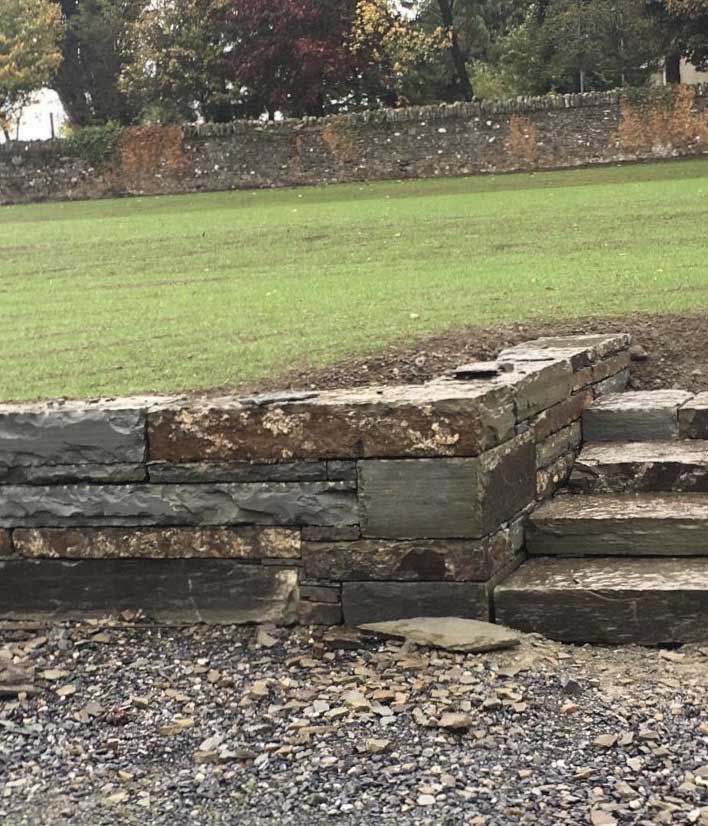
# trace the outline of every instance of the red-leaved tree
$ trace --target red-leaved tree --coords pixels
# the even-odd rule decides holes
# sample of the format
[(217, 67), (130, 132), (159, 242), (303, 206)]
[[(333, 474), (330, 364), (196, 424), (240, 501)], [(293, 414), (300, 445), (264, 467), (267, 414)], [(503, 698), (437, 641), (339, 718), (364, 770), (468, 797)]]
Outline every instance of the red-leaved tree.
[(356, 15), (357, 0), (235, 0), (227, 18), (234, 31), (234, 46), (231, 57), (236, 81), (244, 87), (246, 94), (262, 102), (272, 116), (277, 110), (293, 116), (325, 114), (351, 93), (359, 75), (358, 59), (350, 47), (351, 34)]

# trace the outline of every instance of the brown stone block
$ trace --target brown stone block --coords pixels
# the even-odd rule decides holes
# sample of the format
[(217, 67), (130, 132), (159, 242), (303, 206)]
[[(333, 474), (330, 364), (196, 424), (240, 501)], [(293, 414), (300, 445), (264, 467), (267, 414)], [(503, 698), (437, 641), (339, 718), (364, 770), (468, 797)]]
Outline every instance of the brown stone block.
[(699, 439), (704, 440), (708, 439), (708, 392), (704, 392), (696, 396), (679, 409), (679, 437), (683, 439)]
[(536, 440), (540, 442), (575, 421), (581, 418), (584, 412), (593, 402), (593, 394), (589, 392), (582, 392), (572, 396), (548, 409), (535, 418), (533, 428)]
[(603, 381), (629, 368), (631, 363), (631, 359), (628, 350), (601, 361), (592, 367), (592, 377), (593, 383)]
[(12, 554), (13, 548), (9, 531), (0, 528), (0, 555), (5, 556)]
[(148, 414), (149, 454), (151, 460), (178, 463), (212, 460), (226, 462), (244, 461), (265, 462), (307, 458), (340, 459), (367, 457), (395, 457), (474, 456), (508, 438), (513, 432), (513, 406), (511, 389), (486, 382), (453, 382), (445, 381), (422, 386), (375, 387), (356, 390), (323, 392), (311, 398), (261, 404), (246, 404), (233, 399), (218, 399), (176, 407), (153, 408)]
[(300, 557), (300, 533), (296, 530), (281, 528), (180, 528), (153, 529), (110, 528), (94, 529), (17, 529), (14, 534), (15, 546), (19, 554), (27, 557), (76, 559), (149, 558), (159, 559), (202, 558), (258, 559), (263, 558), (294, 559)]
[(511, 561), (517, 553), (509, 529), (503, 529), (481, 540), (360, 540), (356, 542), (328, 543), (303, 543), (303, 560), (307, 577), (343, 580), (448, 581), (485, 581)]
[(301, 601), (298, 608), (298, 622), (302, 625), (338, 625), (342, 623), (343, 615), (341, 604), (337, 604), (325, 602)]
[(536, 495), (538, 499), (545, 499), (553, 496), (561, 485), (568, 481), (572, 472), (576, 457), (576, 452), (574, 451), (561, 457), (547, 467), (541, 469), (537, 472)]
[(362, 534), (366, 537), (405, 539), (410, 538), (480, 538), (494, 531), (533, 500), (535, 493), (535, 451), (532, 433), (525, 433), (473, 459), (401, 460), (364, 461), (359, 464), (359, 495), (362, 511)]

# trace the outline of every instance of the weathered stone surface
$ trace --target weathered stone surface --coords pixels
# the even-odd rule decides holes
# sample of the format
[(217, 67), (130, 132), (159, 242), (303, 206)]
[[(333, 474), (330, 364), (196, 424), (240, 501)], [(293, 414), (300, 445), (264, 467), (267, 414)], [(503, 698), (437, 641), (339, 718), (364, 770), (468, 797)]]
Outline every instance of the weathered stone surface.
[(352, 460), (330, 460), (326, 462), (327, 468), (327, 478), (331, 481), (357, 481), (357, 470), (356, 461)]
[(708, 439), (708, 391), (697, 395), (692, 399), (684, 404), (679, 411), (679, 420), (680, 438), (689, 439)]
[(475, 455), (507, 439), (513, 431), (513, 408), (511, 390), (503, 385), (491, 385), (487, 382), (456, 382), (444, 381), (421, 386), (375, 387), (320, 393), (316, 398), (271, 405), (249, 405), (230, 398), (198, 402), (182, 407), (165, 407), (151, 410), (148, 415), (150, 459), (180, 463), (209, 460), (224, 461), (283, 461), (305, 458), (334, 459), (373, 457)]
[(362, 630), (386, 636), (402, 638), (417, 644), (447, 650), (469, 653), (479, 653), (515, 647), (521, 642), (518, 633), (502, 626), (477, 620), (446, 616), (440, 617), (420, 617), (367, 624), (360, 626)]
[(13, 548), (10, 537), (10, 533), (6, 530), (0, 529), (0, 556), (4, 556), (12, 554)]
[(538, 470), (536, 480), (536, 495), (538, 500), (548, 498), (556, 493), (558, 489), (568, 481), (572, 472), (575, 462), (576, 450), (562, 456), (547, 467)]
[(303, 541), (319, 542), (328, 542), (351, 541), (361, 538), (361, 529), (359, 525), (352, 525), (340, 527), (302, 525), (302, 537)]
[(574, 423), (552, 435), (536, 446), (536, 459), (538, 468), (546, 467), (551, 464), (562, 456), (580, 447), (582, 439), (582, 431), (580, 422), (574, 422)]
[(271, 525), (297, 525), (308, 524), (341, 527), (357, 523), (359, 518), (354, 484), (345, 482), (305, 483), (221, 484), (201, 485), (140, 485), (0, 486), (0, 527), (153, 526), (177, 525), (181, 526), (246, 524)]
[(527, 530), (527, 547), (530, 554), (575, 556), (592, 555), (661, 556), (708, 555), (708, 496), (689, 494), (668, 494), (561, 496), (542, 505), (530, 517)]
[(570, 481), (571, 487), (576, 491), (597, 493), (664, 492), (708, 492), (708, 446), (701, 441), (671, 441), (667, 442), (641, 442), (619, 443), (613, 442), (586, 444), (576, 462)]
[(291, 623), (297, 619), (297, 572), (244, 564), (226, 560), (98, 560), (65, 561), (21, 559), (0, 561), (0, 617), (9, 619), (24, 618), (53, 619), (108, 615), (127, 610), (142, 610), (146, 616), (159, 622), (231, 624), (253, 622)]
[(179, 528), (154, 529), (92, 528), (74, 529), (43, 528), (39, 529), (16, 529), (12, 537), (17, 553), (27, 557), (78, 559), (145, 558), (196, 558), (200, 557), (258, 559), (265, 557), (295, 559), (300, 556), (300, 531), (284, 528)]
[(314, 602), (336, 604), (341, 603), (341, 590), (340, 586), (305, 585), (301, 583), (300, 588), (300, 599)]
[(708, 636), (708, 559), (532, 559), (494, 590), (495, 618), (508, 626), (569, 642), (624, 643), (648, 644), (705, 642)]
[(354, 542), (324, 543), (303, 543), (302, 553), (306, 576), (312, 578), (329, 578), (341, 580), (452, 581), (485, 581), (511, 561), (519, 550), (513, 547), (511, 530), (503, 529), (480, 540), (457, 540), (451, 539), (411, 540), (364, 539)]
[(182, 484), (220, 482), (230, 482), (253, 483), (273, 481), (289, 482), (308, 481), (324, 481), (328, 480), (327, 463), (323, 461), (311, 460), (265, 464), (254, 464), (246, 462), (198, 462), (179, 464), (164, 462), (153, 462), (148, 465), (149, 481), (156, 483)]
[(579, 370), (600, 360), (605, 359), (627, 348), (631, 340), (629, 334), (596, 334), (573, 336), (560, 336), (544, 337), (517, 345), (502, 352), (499, 357), (499, 361), (541, 361), (550, 359), (569, 360), (574, 370)]
[(341, 624), (343, 616), (341, 605), (327, 602), (305, 601), (301, 601), (299, 605), (298, 614), (298, 620), (301, 625), (337, 625)]
[(593, 402), (594, 398), (592, 392), (582, 392), (571, 396), (563, 401), (539, 414), (533, 421), (533, 429), (536, 441), (540, 442), (562, 429), (581, 418), (584, 412)]
[(626, 369), (617, 374), (595, 384), (592, 388), (596, 398), (611, 394), (621, 393), (625, 391), (628, 385), (630, 377), (630, 370)]
[(119, 402), (105, 402), (98, 406), (81, 405), (74, 403), (58, 407), (42, 405), (0, 405), (0, 465), (8, 467), (55, 464), (68, 465), (87, 464), (139, 463), (145, 460), (146, 447), (145, 428), (145, 400), (125, 400), (125, 407)]
[(629, 367), (631, 362), (629, 351), (624, 351), (575, 372), (575, 382), (574, 389), (577, 390), (611, 379), (626, 371)]
[(525, 433), (475, 459), (397, 460), (364, 461), (359, 463), (359, 496), (362, 509), (362, 532), (364, 536), (382, 538), (480, 538), (492, 532), (526, 505), (535, 496), (535, 451), (532, 433)]
[(609, 394), (598, 400), (583, 415), (583, 429), (585, 441), (589, 442), (612, 441), (664, 441), (678, 438), (678, 409), (691, 398), (691, 394), (680, 390), (664, 390), (660, 391), (646, 391)]
[(28, 465), (12, 467), (0, 466), (0, 484), (13, 484), (58, 485), (85, 482), (108, 484), (122, 484), (142, 482), (148, 478), (145, 464), (84, 464), (82, 465)]
[(514, 390), (516, 415), (517, 421), (523, 421), (549, 408), (566, 399), (573, 392), (574, 380), (573, 369), (569, 360), (546, 360), (545, 362), (530, 360), (527, 362), (515, 363), (515, 368), (513, 372), (503, 374), (499, 380), (508, 383)]
[(342, 603), (344, 620), (347, 625), (358, 626), (367, 623), (424, 616), (439, 616), (444, 615), (485, 620), (490, 618), (489, 587), (484, 583), (440, 583), (352, 582), (343, 584)]

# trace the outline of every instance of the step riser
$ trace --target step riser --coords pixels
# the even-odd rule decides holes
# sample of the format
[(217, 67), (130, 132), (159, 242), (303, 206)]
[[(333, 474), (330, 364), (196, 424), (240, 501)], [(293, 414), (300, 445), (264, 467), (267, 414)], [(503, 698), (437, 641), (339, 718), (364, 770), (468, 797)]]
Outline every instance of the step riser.
[(608, 493), (677, 492), (708, 493), (708, 464), (689, 464), (681, 462), (636, 463), (632, 462), (592, 466), (589, 470), (583, 467), (582, 460), (574, 467), (568, 485), (570, 490), (575, 493), (599, 494)]
[(578, 557), (587, 556), (627, 556), (632, 557), (655, 556), (708, 556), (708, 521), (656, 519), (649, 518), (626, 520), (606, 518), (602, 520), (583, 519), (547, 521), (541, 526), (530, 523), (527, 533), (527, 549), (530, 555)]
[(691, 394), (683, 391), (643, 392), (608, 395), (584, 413), (583, 420), (583, 434), (586, 442), (648, 442), (677, 440), (680, 436), (679, 409), (692, 398)]
[(496, 620), (505, 625), (527, 632), (539, 633), (552, 639), (566, 642), (620, 644), (631, 643), (649, 645), (675, 643), (703, 642), (708, 640), (708, 592), (676, 591), (664, 593), (629, 590), (623, 593), (598, 591), (571, 594), (559, 592), (498, 595), (495, 602)]
[(535, 558), (526, 562), (494, 590), (495, 615), (498, 622), (526, 632), (535, 632), (565, 642), (622, 644), (626, 643), (649, 644), (708, 642), (708, 559), (633, 559), (599, 558), (580, 560), (549, 558)]

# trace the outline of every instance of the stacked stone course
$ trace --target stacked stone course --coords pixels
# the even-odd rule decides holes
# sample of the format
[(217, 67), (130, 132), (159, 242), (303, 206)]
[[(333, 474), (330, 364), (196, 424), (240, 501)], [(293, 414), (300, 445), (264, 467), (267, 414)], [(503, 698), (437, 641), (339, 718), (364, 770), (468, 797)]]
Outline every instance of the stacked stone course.
[(86, 616), (140, 609), (158, 621), (358, 623), (421, 614), (445, 614), (490, 619), (492, 588), (522, 561), (526, 515), (566, 481), (581, 442), (579, 419), (595, 397), (609, 387), (619, 390), (628, 379), (627, 335), (541, 339), (506, 350), (489, 370), (460, 372), (420, 386), (383, 387), (235, 399), (137, 398), (108, 401), (0, 406), (0, 616)]

